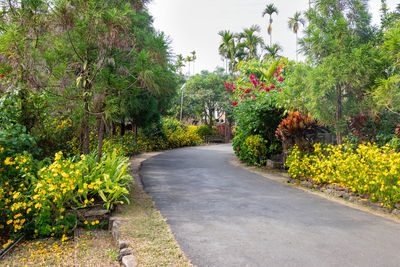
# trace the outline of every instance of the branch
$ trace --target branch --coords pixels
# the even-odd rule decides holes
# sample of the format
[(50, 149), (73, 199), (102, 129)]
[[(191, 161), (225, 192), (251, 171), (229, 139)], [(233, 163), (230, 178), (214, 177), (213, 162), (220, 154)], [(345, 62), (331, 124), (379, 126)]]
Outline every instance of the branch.
[(71, 43), (71, 45), (75, 53), (82, 62), (84, 63), (85, 61), (79, 54), (76, 49), (74, 45), (70, 36), (69, 30), (67, 29), (66, 28), (68, 38), (70, 43)]

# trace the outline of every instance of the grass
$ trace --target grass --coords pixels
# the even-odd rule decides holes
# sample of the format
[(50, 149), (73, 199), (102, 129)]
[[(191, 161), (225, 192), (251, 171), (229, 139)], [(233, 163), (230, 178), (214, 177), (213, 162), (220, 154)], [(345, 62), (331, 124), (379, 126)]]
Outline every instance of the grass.
[(125, 223), (120, 227), (121, 235), (121, 239), (129, 241), (133, 245), (134, 253), (137, 259), (139, 266), (192, 266), (179, 247), (171, 232), (169, 227), (159, 212), (155, 207), (151, 197), (146, 194), (140, 186), (134, 185), (131, 192), (131, 204), (123, 207), (117, 215), (118, 217), (122, 217), (127, 219)]
[(112, 242), (111, 235), (108, 231), (100, 230), (89, 231), (85, 230), (81, 230), (80, 236), (78, 240), (70, 240), (63, 242), (59, 239), (53, 238), (40, 239), (29, 241), (25, 241), (21, 243), (9, 254), (0, 262), (0, 266), (119, 266), (118, 262), (114, 261), (113, 255), (110, 255), (106, 252), (115, 248)]

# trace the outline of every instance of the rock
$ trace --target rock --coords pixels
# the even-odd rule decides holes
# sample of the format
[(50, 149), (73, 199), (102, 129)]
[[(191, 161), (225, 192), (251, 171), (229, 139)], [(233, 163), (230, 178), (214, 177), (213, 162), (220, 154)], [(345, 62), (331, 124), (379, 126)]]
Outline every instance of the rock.
[(353, 202), (357, 202), (358, 200), (358, 198), (354, 196), (350, 196), (349, 199), (349, 200)]
[(118, 230), (114, 229), (113, 229), (111, 233), (112, 233), (112, 237), (113, 236), (115, 240), (118, 240), (120, 236), (120, 232)]
[(118, 244), (119, 249), (123, 249), (128, 247), (129, 246), (129, 242), (124, 240), (120, 240), (119, 239)]
[(122, 258), (122, 266), (129, 267), (136, 267), (137, 265), (137, 261), (135, 256), (133, 255), (127, 255)]
[(335, 186), (332, 184), (328, 184), (326, 187), (326, 188), (331, 189), (335, 189)]
[(332, 189), (328, 189), (327, 188), (326, 193), (330, 194), (334, 194), (336, 191)]
[(302, 183), (301, 181), (301, 186), (307, 187), (311, 189), (313, 188), (313, 184), (312, 183), (307, 181), (303, 181)]
[(346, 193), (343, 191), (334, 191), (335, 192), (333, 194), (337, 197), (344, 197), (342, 196)]
[(280, 169), (284, 166), (283, 165), (281, 162), (270, 160), (268, 159), (266, 163), (266, 166), (272, 168), (276, 168)]
[(400, 210), (398, 209), (393, 209), (392, 212), (392, 214), (399, 216), (400, 214)]
[(381, 203), (377, 202), (373, 203), (371, 203), (370, 206), (371, 207), (375, 209), (376, 210), (381, 209), (382, 208)]
[(370, 206), (370, 203), (368, 199), (359, 199), (358, 202), (363, 205), (366, 206)]
[(87, 217), (92, 217), (96, 216), (100, 217), (105, 215), (109, 213), (109, 211), (107, 210), (99, 209), (97, 210), (90, 210), (86, 212), (85, 212), (84, 216)]
[(121, 249), (117, 258), (119, 262), (120, 261), (121, 261), (124, 256), (131, 255), (133, 253), (132, 249), (128, 248), (123, 248), (125, 249)]

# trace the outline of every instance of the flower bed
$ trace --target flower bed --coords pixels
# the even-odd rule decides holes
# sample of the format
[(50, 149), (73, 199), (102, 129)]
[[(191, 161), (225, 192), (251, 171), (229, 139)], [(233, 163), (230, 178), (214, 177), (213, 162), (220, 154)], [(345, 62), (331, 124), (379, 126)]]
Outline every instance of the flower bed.
[(347, 144), (338, 146), (315, 144), (313, 153), (302, 153), (296, 145), (293, 149), (286, 162), (291, 177), (300, 180), (308, 180), (321, 185), (333, 184), (347, 189), (359, 196), (372, 202), (381, 202), (381, 206), (390, 209), (400, 206), (400, 154), (393, 151), (389, 146), (379, 147), (373, 144), (366, 143), (354, 148)]
[(8, 240), (0, 240), (3, 247), (6, 247), (12, 238), (23, 233), (28, 237), (49, 236), (63, 236), (63, 240), (78, 225), (89, 229), (97, 227), (102, 223), (97, 220), (91, 221), (80, 220), (67, 211), (86, 207), (103, 206), (107, 209), (112, 209), (115, 204), (127, 199), (129, 182), (133, 180), (129, 174), (128, 165), (128, 158), (118, 156), (116, 151), (105, 153), (98, 164), (95, 152), (87, 156), (64, 158), (62, 151), (55, 154), (54, 160), (48, 165), (40, 167), (45, 162), (37, 162), (28, 154), (20, 155), (13, 157), (8, 157), (2, 162), (4, 167), (1, 172), (2, 178), (0, 182), (0, 235)]

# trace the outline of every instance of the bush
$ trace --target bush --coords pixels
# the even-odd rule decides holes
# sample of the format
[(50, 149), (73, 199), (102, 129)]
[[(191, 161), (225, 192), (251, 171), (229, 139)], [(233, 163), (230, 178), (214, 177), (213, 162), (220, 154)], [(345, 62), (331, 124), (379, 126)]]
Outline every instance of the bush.
[(190, 131), (187, 127), (176, 120), (167, 118), (163, 123), (163, 130), (166, 140), (166, 144), (168, 149), (176, 148), (181, 147), (188, 146), (192, 146), (200, 144), (203, 140), (201, 138), (196, 132), (196, 126), (190, 127)]
[(291, 177), (302, 180), (306, 179), (310, 179), (317, 183), (324, 184), (334, 184), (342, 187), (347, 188), (361, 196), (370, 198), (372, 202), (381, 201), (383, 206), (391, 208), (400, 203), (400, 153), (394, 151), (388, 146), (379, 147), (376, 145), (368, 143), (359, 145), (354, 149), (348, 144), (339, 146), (315, 144), (313, 153), (302, 153), (297, 146), (294, 147), (286, 162)]
[[(128, 201), (127, 197), (129, 193), (127, 187), (132, 178), (128, 171), (128, 159), (117, 155), (116, 151), (104, 153), (100, 163), (97, 163), (97, 157), (95, 153), (85, 156), (70, 158), (64, 158), (62, 151), (57, 153), (52, 163), (43, 167), (36, 171), (42, 163), (35, 161), (28, 154), (6, 158), (4, 163), (8, 168), (1, 171), (2, 179), (0, 193), (0, 206), (1, 210), (0, 227), (1, 234), (18, 234), (23, 232), (32, 237), (41, 236), (69, 234), (74, 226), (78, 222), (76, 217), (68, 213), (68, 210), (101, 205), (108, 209), (112, 209), (115, 204), (123, 200)], [(11, 168), (14, 172), (14, 176), (10, 177), (2, 175), (9, 175)], [(81, 226), (86, 226), (84, 222), (79, 222)]]
[(208, 127), (209, 126), (203, 124), (203, 125), (198, 126), (196, 131), (195, 133), (199, 135), (202, 140), (205, 140), (205, 137), (208, 135), (216, 135), (216, 132), (212, 129)]
[(245, 141), (245, 146), (244, 151), (246, 151), (245, 156), (245, 161), (257, 166), (265, 165), (266, 161), (267, 149), (267, 141), (266, 141), (259, 135), (252, 135), (248, 137), (247, 137)]

